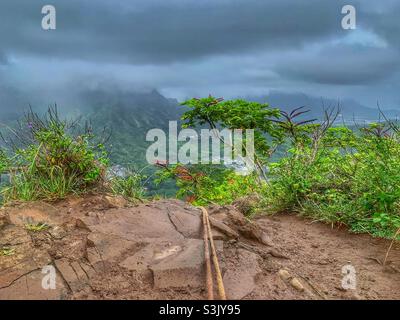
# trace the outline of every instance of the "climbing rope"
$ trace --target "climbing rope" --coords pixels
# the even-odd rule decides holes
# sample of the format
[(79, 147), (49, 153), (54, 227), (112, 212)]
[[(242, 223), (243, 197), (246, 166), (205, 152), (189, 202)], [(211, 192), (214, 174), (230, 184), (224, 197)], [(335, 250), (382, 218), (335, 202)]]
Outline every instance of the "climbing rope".
[(216, 251), (212, 233), (211, 226), (209, 220), (208, 211), (203, 207), (199, 207), (202, 211), (203, 215), (203, 220), (204, 240), (205, 250), (206, 272), (206, 276), (207, 296), (209, 300), (213, 300), (214, 296), (213, 291), (213, 279), (212, 275), (210, 257), (209, 246), (210, 244), (214, 267), (216, 274), (218, 292), (220, 300), (226, 300), (226, 296), (221, 271), (219, 266), (218, 257)]
[(205, 252), (206, 272), (206, 279), (207, 295), (207, 299), (210, 300), (214, 300), (213, 285), (213, 283), (211, 265), (209, 248), (208, 237), (208, 231), (206, 219), (206, 216), (203, 211), (202, 219), (203, 217), (203, 228), (204, 244)]

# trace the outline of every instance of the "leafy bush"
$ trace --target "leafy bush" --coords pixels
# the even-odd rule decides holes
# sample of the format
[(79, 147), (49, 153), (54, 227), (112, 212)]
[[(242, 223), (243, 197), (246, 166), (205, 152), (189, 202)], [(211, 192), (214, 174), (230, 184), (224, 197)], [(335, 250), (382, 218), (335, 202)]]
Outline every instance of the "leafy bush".
[(185, 199), (189, 202), (195, 205), (218, 204), (222, 205), (231, 203), (238, 198), (254, 193), (256, 189), (260, 190), (255, 175), (242, 176), (237, 174), (232, 170), (216, 165), (199, 165), (185, 166), (178, 164), (173, 166), (161, 165), (163, 170), (159, 171), (157, 181), (160, 182), (170, 179), (175, 179), (179, 189), (177, 196)]
[(376, 134), (375, 129), (381, 128), (385, 124), (373, 124), (356, 133), (345, 127), (333, 127), (328, 129), (316, 146), (311, 139), (300, 139), (289, 149), (286, 157), (271, 165), (271, 187), (266, 193), (266, 203), (270, 210), (277, 210), (296, 211), (308, 216), (324, 221), (346, 224), (355, 232), (367, 232), (377, 236), (391, 237), (400, 226), (400, 146), (398, 133), (394, 133), (382, 135)]

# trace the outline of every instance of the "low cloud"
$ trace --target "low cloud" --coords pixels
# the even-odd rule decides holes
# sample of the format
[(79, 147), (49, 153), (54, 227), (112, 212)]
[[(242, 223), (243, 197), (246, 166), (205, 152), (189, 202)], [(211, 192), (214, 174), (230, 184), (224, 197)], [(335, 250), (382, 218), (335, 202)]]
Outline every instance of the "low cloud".
[(341, 25), (341, 9), (346, 1), (294, 0), (206, 0), (202, 1), (186, 0), (155, 0), (129, 1), (87, 0), (51, 1), (57, 11), (57, 30), (47, 31), (41, 29), (41, 7), (49, 3), (43, 0), (3, 0), (0, 5), (0, 110), (23, 104), (48, 104), (56, 102), (75, 106), (80, 104), (79, 92), (99, 88), (114, 88), (121, 91), (149, 91), (156, 88), (165, 96), (183, 98), (212, 94), (227, 97), (267, 94), (271, 89), (286, 92), (302, 92), (318, 96), (323, 95), (334, 99), (351, 98), (370, 106), (383, 98), (393, 109), (400, 100), (400, 95), (395, 84), (400, 82), (400, 26), (398, 22), (400, 3), (390, 0), (381, 3), (371, 0), (353, 0), (357, 13), (357, 30), (342, 30)]
[(386, 79), (398, 71), (400, 66), (400, 62), (397, 51), (387, 49), (358, 46), (341, 45), (324, 48), (315, 52), (310, 52), (306, 55), (294, 57), (290, 64), (282, 63), (274, 69), (283, 77), (314, 83), (340, 85), (363, 85), (376, 83)]

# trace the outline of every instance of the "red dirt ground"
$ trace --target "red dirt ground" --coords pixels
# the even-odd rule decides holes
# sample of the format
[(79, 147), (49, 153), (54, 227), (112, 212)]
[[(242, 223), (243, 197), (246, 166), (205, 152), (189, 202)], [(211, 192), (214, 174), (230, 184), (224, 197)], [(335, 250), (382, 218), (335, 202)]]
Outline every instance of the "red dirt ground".
[[(206, 298), (201, 218), (199, 210), (177, 200), (161, 200), (134, 206), (121, 199), (98, 194), (82, 198), (72, 198), (55, 204), (35, 203), (17, 205), (0, 210), (0, 258), (0, 299), (202, 299)], [(261, 216), (249, 223), (235, 208), (231, 207), (209, 207), (210, 215), (227, 293), (229, 299), (400, 299), (400, 246), (397, 242), (391, 250), (386, 266), (381, 265), (391, 241), (347, 233), (345, 229), (333, 229), (329, 226), (288, 214), (282, 214), (269, 217)], [(57, 271), (57, 290), (44, 290), (41, 285), (43, 277), (42, 268), (47, 265), (53, 265)], [(354, 266), (355, 273), (355, 290), (347, 290), (342, 287), (342, 268), (346, 265)], [(27, 230), (27, 223), (32, 224), (45, 221), (50, 228), (40, 231)]]

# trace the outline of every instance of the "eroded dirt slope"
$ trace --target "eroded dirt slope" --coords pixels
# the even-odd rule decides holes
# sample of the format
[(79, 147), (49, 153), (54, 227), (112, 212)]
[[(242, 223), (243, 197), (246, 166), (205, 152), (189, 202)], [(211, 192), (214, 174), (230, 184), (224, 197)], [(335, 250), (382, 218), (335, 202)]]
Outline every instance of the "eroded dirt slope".
[[(0, 220), (0, 299), (205, 299), (204, 251), (200, 210), (177, 200), (164, 200), (132, 206), (123, 199), (101, 195), (94, 195), (83, 198), (73, 198), (57, 203), (49, 204), (41, 202), (17, 205), (1, 209)], [(339, 230), (290, 215), (277, 215), (273, 217), (262, 217), (250, 222), (233, 207), (210, 207), (209, 211), (228, 298), (235, 299), (400, 299), (400, 247), (396, 244), (392, 250), (386, 266), (381, 264), (390, 242), (363, 235), (353, 235), (344, 230)], [(356, 273), (356, 290), (346, 290), (342, 289), (342, 268), (345, 264), (354, 266)], [(56, 271), (56, 289), (45, 290), (42, 286), (42, 268), (49, 265), (54, 266)], [(33, 226), (45, 222), (49, 227), (40, 231), (33, 231), (28, 225)]]

